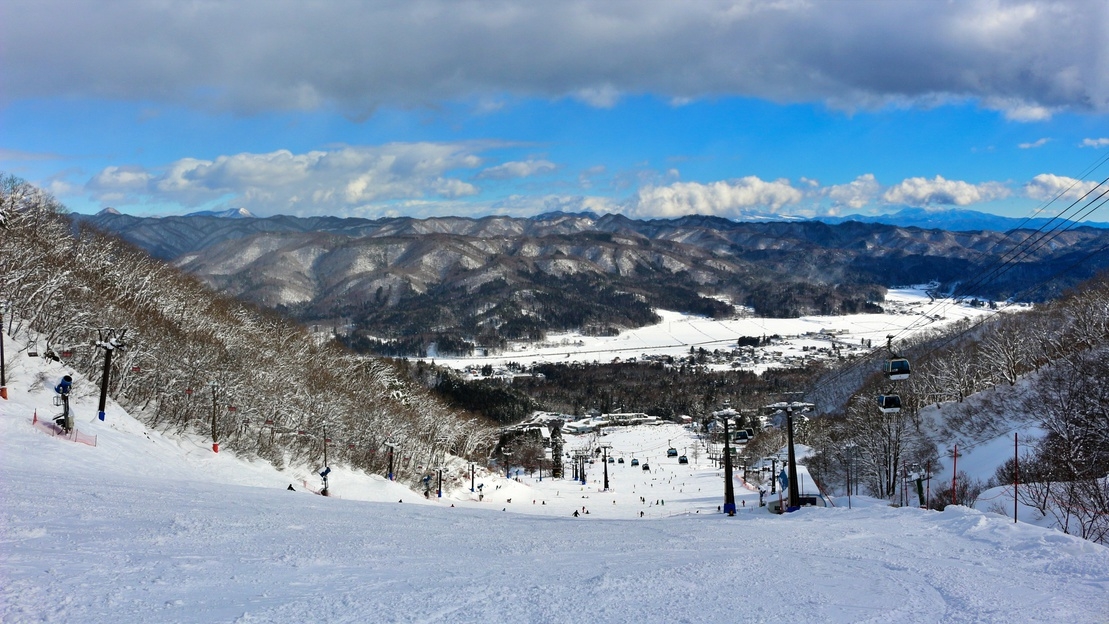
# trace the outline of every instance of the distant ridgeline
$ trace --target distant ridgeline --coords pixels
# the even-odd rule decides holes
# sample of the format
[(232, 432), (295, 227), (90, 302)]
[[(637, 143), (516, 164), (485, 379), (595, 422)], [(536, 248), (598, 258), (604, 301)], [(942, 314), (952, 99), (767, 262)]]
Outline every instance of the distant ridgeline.
[(93, 216), (72, 215), (75, 222), (110, 232), (186, 270), (223, 293), (332, 329), (355, 349), (393, 355), (426, 356), (432, 344), (438, 354), (467, 354), (476, 349), (502, 347), (510, 340), (543, 338), (549, 331), (578, 329), (588, 334), (606, 334), (659, 321), (653, 310), (665, 309), (718, 318), (735, 315), (734, 304), (768, 317), (879, 312), (887, 286), (935, 282), (942, 293), (991, 270), (1004, 259), (1012, 261), (970, 294), (986, 300), (1052, 298), (1109, 264), (1109, 255), (1094, 253), (1109, 242), (1109, 230), (1086, 227), (1070, 229), (1014, 260), (1005, 256), (1033, 230), (957, 232), (851, 221), (832, 225), (813, 221), (740, 223), (714, 217), (692, 216), (668, 220), (635, 220), (618, 215), (552, 213), (535, 217), (388, 219), (193, 216), (146, 218), (104, 213)]

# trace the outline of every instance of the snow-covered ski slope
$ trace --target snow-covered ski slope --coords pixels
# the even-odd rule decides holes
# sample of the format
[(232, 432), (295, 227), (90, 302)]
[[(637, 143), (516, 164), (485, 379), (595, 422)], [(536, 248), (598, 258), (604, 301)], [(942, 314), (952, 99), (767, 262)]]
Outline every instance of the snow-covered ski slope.
[[(332, 499), (305, 492), (301, 481), (318, 488), (316, 466), (280, 470), (212, 451), (203, 439), (169, 437), (147, 429), (110, 402), (105, 422), (95, 420), (95, 384), (77, 376), (74, 408), (80, 430), (97, 436), (96, 448), (49, 436), (29, 424), (33, 414), (52, 416), (50, 387), (65, 370), (57, 364), (16, 356), (8, 372), (10, 399), (0, 403), (0, 622), (33, 622), (868, 622), (1105, 622), (1109, 616), (1109, 549), (1073, 537), (960, 506), (938, 512), (894, 508), (856, 496), (853, 508), (809, 508), (781, 517), (757, 508), (757, 494), (735, 481), (741, 508), (735, 518), (716, 513), (723, 491), (721, 472), (708, 465), (702, 450), (689, 467), (664, 456), (669, 444), (692, 455), (693, 436), (676, 425), (615, 430), (603, 439), (626, 464), (610, 466), (611, 492), (601, 492), (601, 464), (590, 464), (586, 486), (569, 481), (478, 473), (486, 493), (481, 502), (469, 489), (468, 471), (455, 470), (443, 499), (429, 498), (375, 476), (337, 469), (331, 474)], [(631, 456), (651, 463), (651, 472), (630, 467)], [(571, 437), (568, 448), (588, 441)]]

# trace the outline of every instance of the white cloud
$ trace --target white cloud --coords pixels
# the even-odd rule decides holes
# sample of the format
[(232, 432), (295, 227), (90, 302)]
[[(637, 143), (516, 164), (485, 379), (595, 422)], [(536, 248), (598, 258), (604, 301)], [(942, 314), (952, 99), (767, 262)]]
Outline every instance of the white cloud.
[(554, 171), (557, 167), (554, 163), (547, 160), (527, 160), (525, 161), (510, 161), (484, 170), (477, 175), (478, 179), (502, 179), (523, 178)]
[(1029, 102), (1018, 98), (988, 97), (983, 100), (983, 105), (988, 109), (1000, 111), (1009, 121), (1024, 122), (1034, 122), (1050, 120), (1053, 115), (1058, 110), (1054, 107), (1049, 107)]
[(1085, 138), (1082, 142), (1080, 146), (1083, 147), (1089, 147), (1098, 148), (1105, 147), (1109, 146), (1109, 138), (1098, 138), (1094, 139), (1090, 138)]
[(255, 214), (323, 214), (345, 212), (372, 204), (431, 197), (450, 199), (475, 195), (479, 191), (474, 185), (447, 174), (453, 170), (478, 168), (482, 162), (474, 147), (464, 144), (423, 143), (399, 143), (373, 147), (343, 147), (297, 154), (284, 150), (261, 154), (245, 153), (218, 157), (212, 160), (185, 158), (169, 164), (159, 171), (150, 171), (137, 167), (108, 167), (94, 176), (85, 187), (99, 201), (124, 202), (173, 203), (190, 207), (221, 200), (246, 207)]
[(110, 3), (63, 0), (8, 0), (5, 4), (5, 100), (62, 97), (139, 101), (246, 111), (332, 107), (365, 115), (382, 105), (417, 105), (464, 99), (484, 103), (503, 97), (576, 98), (598, 107), (612, 107), (626, 94), (654, 94), (677, 105), (701, 98), (736, 96), (786, 101), (822, 100), (850, 109), (908, 103), (923, 105), (972, 99), (1017, 121), (1041, 120), (1062, 109), (1109, 111), (1109, 72), (1104, 72), (1104, 34), (1109, 12), (1107, 3), (1046, 0), (967, 0), (945, 3), (941, 10), (930, 0), (879, 2), (865, 0), (746, 2), (723, 0), (681, 3), (670, 0), (580, 0), (570, 3), (521, 0), (470, 3), (442, 0), (411, 2), (323, 2), (306, 9), (297, 3), (250, 0), (185, 4), (148, 0), (118, 0)]
[(1059, 176), (1052, 174), (1039, 174), (1026, 184), (1023, 189), (1026, 196), (1033, 199), (1044, 201), (1055, 199), (1074, 200), (1079, 199), (1098, 186), (1097, 182), (1080, 180), (1064, 176)]
[(753, 175), (736, 180), (714, 182), (705, 184), (693, 182), (679, 182), (664, 186), (649, 186), (641, 188), (628, 211), (632, 216), (668, 218), (691, 214), (712, 215), (733, 218), (739, 216), (748, 208), (771, 212), (779, 211), (784, 205), (796, 203), (802, 199), (802, 193), (791, 185), (788, 180), (764, 181)]
[(940, 176), (930, 179), (919, 177), (909, 178), (887, 189), (882, 196), (883, 201), (890, 204), (901, 204), (919, 207), (934, 205), (949, 205), (962, 206), (1002, 199), (1010, 195), (1009, 189), (1001, 183), (989, 182), (978, 184), (946, 179)]
[(850, 183), (842, 185), (834, 185), (823, 189), (822, 193), (830, 199), (834, 208), (843, 207), (854, 209), (860, 209), (871, 203), (880, 194), (880, 186), (874, 175), (869, 173), (860, 176)]
[(1027, 142), (1018, 144), (1018, 148), (1023, 149), (1032, 149), (1042, 147), (1052, 140), (1049, 138), (1045, 137), (1037, 140), (1033, 142)]

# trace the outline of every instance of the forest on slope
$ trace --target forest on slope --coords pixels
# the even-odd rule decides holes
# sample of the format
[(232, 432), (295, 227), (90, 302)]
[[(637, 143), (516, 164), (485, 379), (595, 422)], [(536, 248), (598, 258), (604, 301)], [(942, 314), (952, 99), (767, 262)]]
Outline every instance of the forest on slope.
[[(100, 380), (107, 345), (120, 343), (111, 362), (109, 396), (157, 430), (201, 435), (243, 456), (263, 458), (275, 464), (320, 462), (326, 442), (330, 461), (384, 474), (387, 470), (386, 443), (395, 446), (395, 471), (402, 480), (418, 479), (417, 467), (430, 465), (445, 453), (476, 459), (496, 440), (483, 419), (450, 408), (399, 374), (389, 361), (358, 356), (333, 344), (318, 344), (302, 327), (271, 313), (214, 293), (194, 279), (118, 239), (85, 228), (73, 235), (64, 209), (49, 194), (11, 175), (0, 177), (0, 300), (7, 303), (3, 331), (27, 345), (27, 352), (6, 353), (9, 358), (27, 357), (32, 349), (44, 356), (60, 359), (90, 380)], [(8, 383), (53, 384), (56, 380), (18, 379)]]
[[(913, 364), (908, 380), (891, 382), (881, 372), (881, 357), (833, 371), (815, 383), (807, 395), (831, 412), (810, 422), (801, 438), (818, 452), (808, 463), (813, 476), (832, 487), (844, 483), (852, 466), (866, 493), (883, 498), (894, 498), (907, 472), (922, 472), (925, 466), (937, 466), (939, 443), (957, 442), (965, 448), (1029, 424), (1045, 432), (1016, 461), (1010, 460), (988, 482), (976, 483), (959, 474), (956, 499), (970, 503), (982, 488), (1021, 481), (1021, 501), (1056, 519), (1059, 528), (1095, 541), (1109, 541), (1109, 273), (1102, 273), (1058, 299), (1019, 313), (1000, 313), (978, 322), (967, 322), (936, 334), (923, 334), (899, 344), (898, 351)], [(966, 399), (994, 388), (1007, 390), (996, 395), (1005, 401), (970, 405)], [(900, 411), (882, 411), (876, 397), (894, 392), (900, 399)], [(951, 485), (938, 488), (929, 504), (940, 508), (952, 499)]]

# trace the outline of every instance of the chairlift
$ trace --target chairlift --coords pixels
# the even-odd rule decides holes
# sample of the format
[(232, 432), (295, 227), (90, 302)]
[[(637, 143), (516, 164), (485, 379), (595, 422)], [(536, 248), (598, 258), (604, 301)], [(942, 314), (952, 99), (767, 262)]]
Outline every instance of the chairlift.
[(897, 413), (901, 411), (901, 400), (899, 395), (893, 394), (888, 395), (879, 395), (877, 400), (880, 411), (884, 413)]

